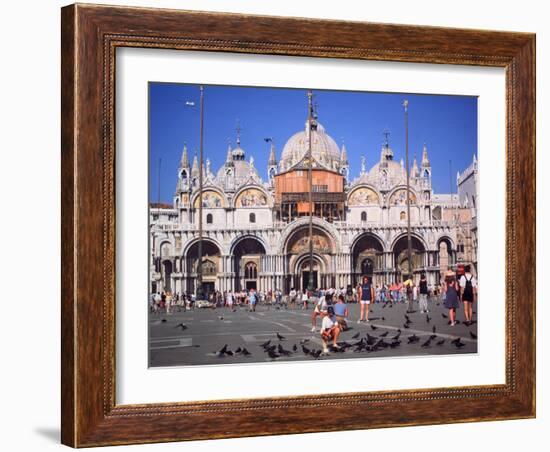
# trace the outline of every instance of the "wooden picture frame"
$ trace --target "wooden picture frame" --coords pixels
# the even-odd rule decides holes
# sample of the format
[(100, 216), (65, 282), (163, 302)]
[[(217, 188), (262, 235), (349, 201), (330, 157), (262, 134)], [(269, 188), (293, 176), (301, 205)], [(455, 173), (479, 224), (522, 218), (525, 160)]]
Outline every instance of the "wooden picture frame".
[[(62, 443), (75, 447), (204, 439), (478, 421), (535, 417), (535, 39), (534, 34), (226, 14), (76, 4), (62, 8), (62, 412)], [(138, 47), (208, 51), (502, 67), (506, 69), (506, 358), (506, 382), (500, 385), (371, 392), (199, 402), (181, 402), (141, 405), (116, 405), (115, 400), (115, 121), (115, 50), (119, 47)], [(328, 406), (334, 422), (322, 426), (317, 420), (324, 417)], [(358, 410), (365, 410), (365, 416), (357, 416)]]

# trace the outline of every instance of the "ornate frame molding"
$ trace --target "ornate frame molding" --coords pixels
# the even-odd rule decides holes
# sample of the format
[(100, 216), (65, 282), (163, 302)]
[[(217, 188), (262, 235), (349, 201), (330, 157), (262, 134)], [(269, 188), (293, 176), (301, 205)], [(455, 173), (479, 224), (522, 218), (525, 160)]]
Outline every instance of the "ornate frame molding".
[[(535, 294), (535, 35), (529, 34), (320, 20), (85, 5), (77, 4), (62, 8), (62, 269), (62, 443), (75, 447), (219, 438), (262, 435), (534, 417), (535, 413), (535, 300), (517, 296), (519, 280), (524, 292)], [(115, 109), (114, 100), (116, 52), (117, 47), (135, 47), (302, 56), (504, 67), (506, 71), (507, 138), (506, 153), (506, 254), (507, 258), (506, 351), (506, 384), (500, 385), (286, 397), (121, 406), (115, 403), (115, 183)], [(329, 405), (338, 421), (325, 427), (312, 422)], [(357, 409), (367, 410), (367, 416), (356, 416)]]

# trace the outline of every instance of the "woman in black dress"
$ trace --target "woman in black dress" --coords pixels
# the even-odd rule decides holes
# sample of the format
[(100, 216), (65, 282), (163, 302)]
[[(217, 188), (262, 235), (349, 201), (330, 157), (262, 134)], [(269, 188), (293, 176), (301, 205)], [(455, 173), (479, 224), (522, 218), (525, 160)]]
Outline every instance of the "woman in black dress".
[(443, 288), (445, 292), (445, 296), (444, 305), (449, 311), (450, 325), (452, 326), (456, 325), (456, 311), (459, 306), (459, 289), (457, 280), (454, 273), (450, 269), (445, 276), (445, 280)]

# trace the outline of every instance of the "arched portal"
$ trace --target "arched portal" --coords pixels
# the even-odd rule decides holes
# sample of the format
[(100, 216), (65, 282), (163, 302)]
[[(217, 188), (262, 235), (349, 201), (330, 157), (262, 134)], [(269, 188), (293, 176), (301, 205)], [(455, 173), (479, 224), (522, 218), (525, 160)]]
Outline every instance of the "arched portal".
[(354, 286), (358, 284), (362, 276), (370, 276), (374, 284), (382, 283), (383, 278), (384, 262), (383, 245), (379, 238), (370, 233), (365, 233), (358, 238), (351, 247), (352, 269), (352, 283)]
[(439, 256), (439, 275), (440, 282), (442, 281), (447, 270), (447, 269), (451, 267), (450, 258), (450, 248), (446, 241), (440, 241), (438, 246)]
[(438, 252), (439, 282), (444, 278), (444, 276), (448, 269), (455, 269), (457, 262), (457, 250), (453, 247), (453, 242), (449, 236), (443, 236), (438, 239), (436, 244), (436, 248)]
[(170, 260), (166, 260), (162, 262), (161, 271), (161, 275), (163, 283), (163, 291), (166, 292), (172, 292), (171, 276), (173, 271), (173, 266), (171, 261)]
[[(313, 284), (315, 288), (328, 287), (333, 287), (335, 283), (335, 277), (334, 272), (330, 272), (327, 263), (331, 261), (331, 257), (334, 253), (335, 245), (331, 236), (324, 229), (314, 226), (312, 229), (311, 241), (310, 239), (309, 228), (306, 226), (296, 230), (289, 236), (285, 246), (286, 262), (287, 273), (285, 280), (285, 289), (287, 292), (293, 288), (304, 290), (308, 287), (309, 276), (311, 271), (313, 278)], [(310, 244), (311, 243), (313, 255), (313, 265), (311, 265)]]
[(244, 237), (237, 242), (233, 247), (233, 263), (235, 276), (234, 287), (236, 291), (253, 289), (258, 290), (258, 272), (261, 267), (261, 257), (266, 254), (265, 248), (260, 240), (254, 237)]
[[(407, 235), (405, 234), (396, 241), (393, 246), (393, 250), (395, 266), (395, 273), (397, 280), (405, 280), (409, 273), (409, 265), (408, 242)], [(425, 261), (426, 249), (422, 241), (417, 237), (411, 234), (411, 264), (413, 275), (425, 270)]]
[(361, 273), (362, 275), (366, 275), (372, 278), (374, 270), (374, 261), (370, 258), (367, 257), (362, 260), (361, 265)]
[(319, 256), (315, 255), (313, 257), (313, 261), (312, 263), (309, 254), (304, 254), (297, 259), (294, 271), (294, 279), (295, 283), (294, 288), (303, 291), (308, 290), (310, 274), (312, 272), (313, 282), (313, 286), (316, 288), (322, 288), (332, 286), (332, 281), (330, 281), (331, 277), (327, 273), (325, 262)]
[[(203, 285), (202, 289), (203, 293), (207, 296), (216, 290), (216, 284), (221, 265), (220, 259), (221, 257), (221, 252), (218, 246), (213, 242), (207, 239), (202, 239), (202, 260), (201, 264)], [(188, 293), (194, 293), (196, 289), (195, 285), (197, 276), (197, 272), (199, 263), (198, 258), (198, 253), (199, 243), (197, 239), (188, 249), (186, 255), (187, 271), (188, 277), (185, 286)]]

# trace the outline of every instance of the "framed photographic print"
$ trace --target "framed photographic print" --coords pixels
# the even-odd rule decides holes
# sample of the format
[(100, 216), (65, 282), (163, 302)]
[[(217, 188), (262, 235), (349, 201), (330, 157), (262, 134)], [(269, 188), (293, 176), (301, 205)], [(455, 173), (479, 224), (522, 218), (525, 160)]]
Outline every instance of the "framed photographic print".
[[(79, 447), (535, 417), (535, 38), (532, 34), (86, 5), (62, 8), (62, 443)], [(317, 421), (329, 409), (332, 421)]]

